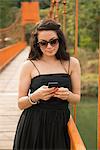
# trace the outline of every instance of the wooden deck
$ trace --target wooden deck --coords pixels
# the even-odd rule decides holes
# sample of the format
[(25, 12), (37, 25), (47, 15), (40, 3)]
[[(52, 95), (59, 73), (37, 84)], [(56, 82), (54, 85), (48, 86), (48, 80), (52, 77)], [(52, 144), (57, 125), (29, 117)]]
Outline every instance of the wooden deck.
[(22, 112), (18, 109), (17, 104), (18, 82), (18, 76), (20, 68), (20, 67), (23, 62), (27, 57), (28, 56), (29, 48), (27, 47), (24, 51), (19, 54), (13, 61), (9, 63), (9, 65), (4, 68), (0, 74), (0, 150), (12, 150), (13, 141), (16, 127), (19, 117), (21, 113)]

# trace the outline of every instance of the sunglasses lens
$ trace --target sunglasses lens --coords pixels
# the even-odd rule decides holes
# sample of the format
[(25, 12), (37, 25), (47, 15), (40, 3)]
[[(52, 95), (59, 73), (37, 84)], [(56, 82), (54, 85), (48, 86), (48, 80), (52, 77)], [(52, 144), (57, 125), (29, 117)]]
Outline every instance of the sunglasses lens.
[(48, 43), (49, 42), (44, 41), (40, 41), (42, 42), (39, 42), (40, 47), (47, 47)]
[(58, 44), (58, 39), (51, 39), (53, 40), (46, 41), (42, 41), (38, 43), (40, 47), (45, 48), (49, 45), (48, 44), (49, 42), (51, 46), (54, 46)]
[(55, 39), (50, 41), (51, 46), (56, 46), (54, 45), (58, 44), (58, 39)]

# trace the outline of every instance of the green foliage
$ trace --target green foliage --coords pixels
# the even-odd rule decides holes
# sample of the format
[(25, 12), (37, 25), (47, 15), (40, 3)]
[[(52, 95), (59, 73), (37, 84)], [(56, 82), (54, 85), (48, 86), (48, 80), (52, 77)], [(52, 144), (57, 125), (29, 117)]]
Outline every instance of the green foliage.
[(30, 45), (30, 40), (31, 34), (34, 30), (35, 24), (27, 24), (25, 27), (25, 39), (28, 45), (29, 43)]
[(81, 68), (81, 91), (82, 95), (93, 96), (97, 96), (98, 92), (98, 51), (96, 51), (94, 52), (88, 49), (87, 50), (85, 49), (79, 49), (78, 56), (80, 62)]
[(17, 0), (17, 2), (24, 2), (24, 1), (28, 2), (28, 0)]
[(49, 14), (49, 9), (40, 9), (40, 15), (41, 19), (46, 18), (47, 18), (48, 15), (46, 14)]
[[(98, 47), (98, 39), (99, 35), (98, 29), (100, 25), (100, 0), (93, 0), (89, 1), (85, 0), (80, 0), (79, 3), (79, 42), (79, 47), (87, 49), (92, 49), (94, 52)], [(6, 27), (12, 23), (15, 19), (15, 15), (17, 12), (18, 11), (17, 6), (18, 3), (26, 1), (30, 2), (31, 1), (36, 1), (34, 0), (3, 0), (1, 1), (0, 2), (0, 28), (2, 28)], [(75, 1), (73, 0), (66, 0), (66, 5), (67, 3), (66, 10), (66, 34), (68, 46), (70, 49), (71, 47), (74, 48), (75, 36)], [(40, 4), (40, 14), (41, 18), (44, 18), (48, 16), (49, 9), (44, 9), (50, 7), (50, 0), (39, 0)], [(59, 1), (59, 19), (62, 25), (63, 25), (63, 9), (64, 7), (62, 1)], [(42, 11), (41, 9), (42, 7)]]
[(40, 8), (43, 9), (49, 8), (50, 6), (50, 0), (39, 0), (40, 4)]
[(13, 23), (16, 17), (17, 9), (15, 6), (16, 6), (16, 0), (2, 0), (4, 1), (0, 1), (0, 28), (4, 28), (8, 26)]
[[(94, 52), (98, 47), (98, 42), (99, 32), (98, 32), (100, 24), (100, 1), (98, 0), (91, 0), (91, 2), (86, 0), (80, 0), (79, 3), (79, 32), (78, 37), (79, 35), (78, 42), (79, 40), (78, 46), (82, 48), (88, 49), (92, 49)], [(75, 1), (73, 0), (66, 0), (67, 7), (66, 8), (66, 30), (68, 47), (74, 47), (75, 37)], [(60, 21), (63, 26), (63, 16), (62, 18), (63, 12), (63, 5), (60, 3), (59, 15)]]
[(89, 73), (91, 74), (87, 73), (82, 76), (82, 81), (81, 79), (82, 83), (82, 87), (81, 85), (82, 91), (82, 95), (91, 96), (97, 96), (98, 94), (98, 82), (97, 78), (98, 80), (98, 75), (94, 73)]
[(100, 1), (98, 0), (92, 0), (91, 2), (89, 1), (83, 0), (85, 1), (80, 1), (79, 6), (79, 46), (83, 48), (89, 48), (93, 50), (96, 50), (98, 47), (98, 39), (99, 35), (97, 34), (99, 34), (98, 30), (100, 23)]
[[(75, 1), (71, 0), (67, 0), (66, 11), (66, 31), (65, 36), (66, 34), (67, 43), (68, 47), (74, 47), (74, 41), (75, 39), (74, 40), (75, 30), (75, 26), (74, 28), (75, 24), (75, 10), (74, 12), (75, 6)], [(59, 20), (62, 26), (63, 26), (63, 12), (64, 6), (62, 2), (60, 2), (59, 7)]]
[(66, 4), (67, 4), (66, 11), (66, 25), (67, 37), (67, 41), (68, 47), (74, 47), (75, 35), (74, 37), (75, 33), (75, 1), (71, 0), (68, 0)]

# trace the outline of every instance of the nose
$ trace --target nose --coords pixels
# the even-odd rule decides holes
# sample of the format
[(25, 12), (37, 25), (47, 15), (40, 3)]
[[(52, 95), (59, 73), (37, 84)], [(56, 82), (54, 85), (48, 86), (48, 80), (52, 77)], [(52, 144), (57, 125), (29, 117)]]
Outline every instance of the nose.
[(47, 48), (51, 48), (52, 47), (50, 43), (48, 43)]

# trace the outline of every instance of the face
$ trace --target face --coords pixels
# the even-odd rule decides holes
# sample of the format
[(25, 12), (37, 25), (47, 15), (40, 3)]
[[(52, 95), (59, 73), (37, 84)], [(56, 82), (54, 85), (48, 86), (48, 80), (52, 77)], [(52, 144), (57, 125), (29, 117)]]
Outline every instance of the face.
[(45, 30), (43, 31), (39, 31), (38, 34), (38, 43), (40, 48), (43, 53), (43, 55), (50, 56), (55, 56), (56, 52), (57, 53), (59, 46), (59, 44), (58, 37), (55, 31), (50, 30), (46, 31)]

